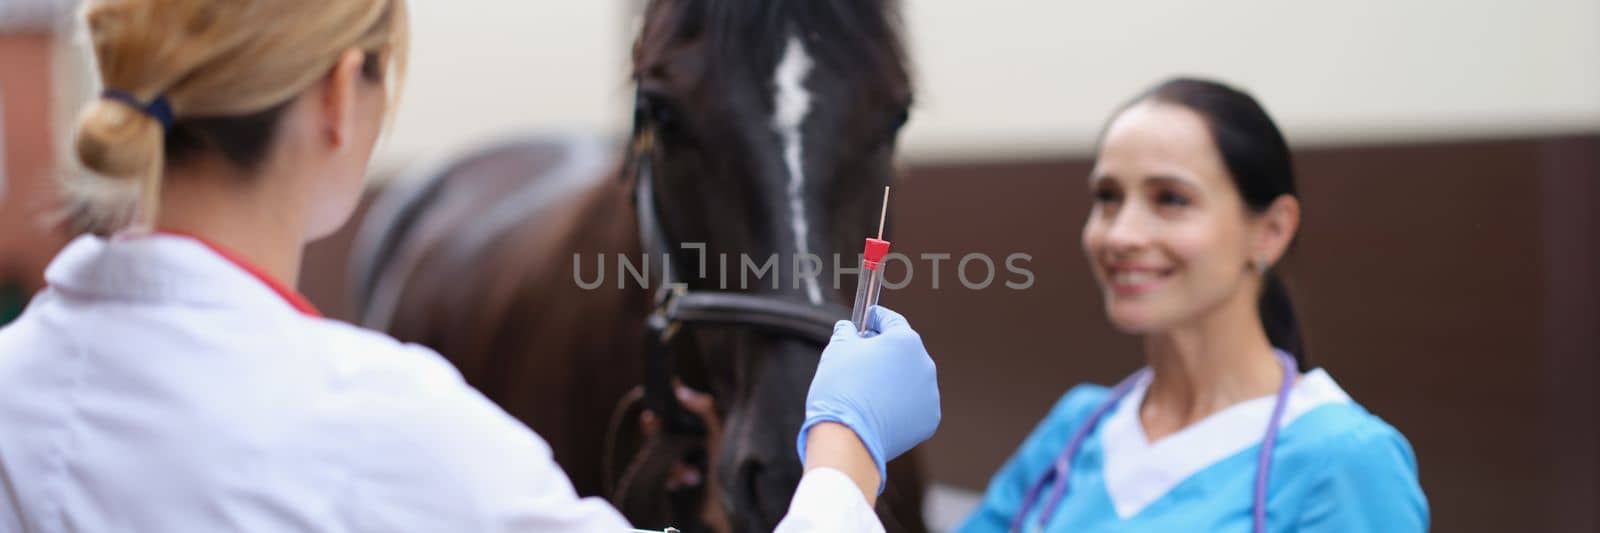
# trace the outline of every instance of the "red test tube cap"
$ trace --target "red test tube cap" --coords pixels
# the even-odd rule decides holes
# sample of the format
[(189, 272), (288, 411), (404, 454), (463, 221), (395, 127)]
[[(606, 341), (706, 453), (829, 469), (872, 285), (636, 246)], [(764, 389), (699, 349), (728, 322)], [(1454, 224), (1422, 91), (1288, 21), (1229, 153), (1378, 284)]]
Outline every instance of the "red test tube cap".
[(873, 238), (867, 238), (865, 244), (863, 255), (865, 268), (872, 270), (877, 270), (881, 262), (889, 251), (891, 243), (889, 241)]

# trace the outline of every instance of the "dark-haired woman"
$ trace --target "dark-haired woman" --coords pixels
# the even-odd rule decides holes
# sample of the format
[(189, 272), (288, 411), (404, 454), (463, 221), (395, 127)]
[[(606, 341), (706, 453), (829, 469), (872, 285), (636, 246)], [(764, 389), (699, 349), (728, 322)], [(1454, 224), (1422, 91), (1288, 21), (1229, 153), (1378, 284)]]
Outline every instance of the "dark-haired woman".
[(1090, 179), (1093, 206), (1082, 233), (1083, 249), (1103, 293), (1106, 313), (1118, 330), (1143, 337), (1146, 366), (1113, 388), (1081, 384), (1066, 394), (993, 478), (981, 505), (961, 531), (1251, 531), (1406, 532), (1427, 530), (1429, 520), (1412, 449), (1400, 433), (1353, 401), (1324, 369), (1308, 369), (1288, 294), (1272, 269), (1293, 243), (1301, 215), (1287, 142), (1261, 106), (1247, 94), (1216, 82), (1177, 78), (1154, 87), (1118, 113), (1105, 130)]

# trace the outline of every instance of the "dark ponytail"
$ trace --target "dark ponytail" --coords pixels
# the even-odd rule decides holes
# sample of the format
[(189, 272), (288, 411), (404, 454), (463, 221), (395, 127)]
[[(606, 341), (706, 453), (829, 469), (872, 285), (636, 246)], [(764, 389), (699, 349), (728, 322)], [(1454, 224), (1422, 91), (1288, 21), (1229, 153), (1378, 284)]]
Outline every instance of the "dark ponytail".
[(1291, 353), (1302, 370), (1306, 369), (1306, 357), (1298, 322), (1286, 286), (1275, 271), (1268, 270), (1264, 277), (1264, 284), (1258, 304), (1258, 312), (1271, 344), (1279, 349)]
[[(1255, 213), (1265, 212), (1280, 196), (1296, 196), (1295, 178), (1288, 145), (1284, 137), (1262, 106), (1249, 94), (1215, 81), (1187, 78), (1176, 78), (1162, 83), (1134, 101), (1150, 100), (1182, 106), (1204, 117), (1215, 143), (1246, 206)], [(1300, 328), (1286, 287), (1275, 271), (1269, 269), (1264, 273), (1258, 311), (1269, 340), (1274, 347), (1292, 354), (1303, 370), (1308, 366)]]

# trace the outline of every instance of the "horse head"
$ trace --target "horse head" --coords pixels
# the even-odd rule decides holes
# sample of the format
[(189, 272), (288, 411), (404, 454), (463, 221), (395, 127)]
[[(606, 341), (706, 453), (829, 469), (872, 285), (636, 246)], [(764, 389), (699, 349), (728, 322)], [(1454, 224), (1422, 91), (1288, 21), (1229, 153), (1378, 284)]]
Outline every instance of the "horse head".
[[(634, 135), (628, 175), (652, 180), (651, 202), (675, 273), (689, 291), (736, 291), (816, 307), (848, 305), (856, 279), (840, 272), (855, 267), (862, 238), (876, 229), (883, 190), (893, 179), (896, 139), (911, 106), (911, 89), (893, 2), (834, 0), (654, 0), (645, 9), (641, 31), (633, 49), (633, 78), (637, 86)], [(771, 530), (783, 515), (802, 471), (793, 442), (804, 415), (804, 398), (821, 349), (814, 341), (748, 328), (706, 326), (678, 335), (673, 346), (700, 356), (683, 360), (677, 376), (713, 395), (725, 431), (716, 457), (708, 458), (720, 501), (735, 530)]]

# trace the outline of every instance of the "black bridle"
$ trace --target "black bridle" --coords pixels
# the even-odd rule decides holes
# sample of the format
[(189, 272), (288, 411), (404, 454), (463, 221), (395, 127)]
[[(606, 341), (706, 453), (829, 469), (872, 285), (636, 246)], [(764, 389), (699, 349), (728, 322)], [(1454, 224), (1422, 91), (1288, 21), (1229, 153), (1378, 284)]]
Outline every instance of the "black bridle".
[(644, 372), (643, 402), (662, 421), (662, 431), (671, 434), (704, 434), (705, 428), (699, 419), (681, 408), (672, 390), (677, 364), (670, 342), (684, 329), (704, 325), (736, 326), (809, 342), (820, 348), (828, 344), (835, 322), (849, 317), (849, 310), (836, 303), (813, 304), (793, 301), (777, 295), (713, 290), (691, 290), (673, 274), (671, 247), (677, 243), (668, 237), (659, 219), (652, 165), (653, 135), (646, 124), (637, 124), (630, 148), (636, 180), (634, 198), (642, 247), (647, 257), (664, 259), (663, 265), (650, 276), (654, 291), (653, 310), (646, 320), (644, 335)]
[[(707, 475), (714, 460), (707, 455), (715, 445), (708, 441), (711, 425), (720, 420), (702, 418), (681, 405), (674, 390), (685, 360), (679, 357), (698, 357), (700, 376), (706, 375), (704, 350), (680, 335), (701, 326), (723, 327), (806, 343), (821, 351), (831, 338), (834, 324), (850, 315), (848, 308), (831, 300), (818, 304), (773, 293), (702, 289), (692, 290), (676, 272), (681, 263), (675, 262), (673, 251), (685, 244), (672, 238), (660, 217), (662, 205), (653, 165), (658, 133), (648, 101), (642, 94), (636, 97), (633, 132), (628, 147), (622, 179), (633, 178), (632, 197), (651, 293), (651, 309), (642, 327), (643, 384), (621, 399), (608, 424), (604, 465), (608, 497), (627, 515), (641, 520), (670, 519), (689, 532), (705, 529), (699, 522), (710, 484), (701, 484), (689, 490), (671, 488), (679, 465), (702, 468)], [(650, 410), (658, 423), (654, 435), (649, 437), (638, 423), (641, 410)], [(648, 268), (659, 259), (659, 269)]]

